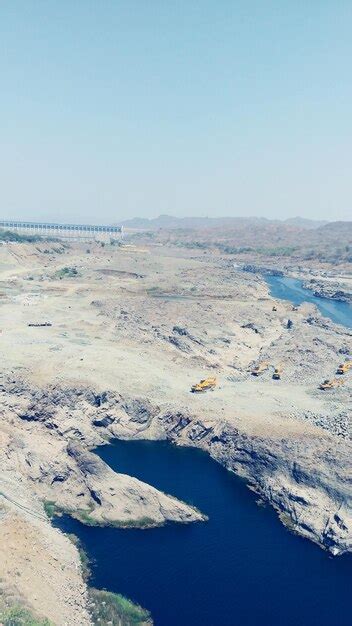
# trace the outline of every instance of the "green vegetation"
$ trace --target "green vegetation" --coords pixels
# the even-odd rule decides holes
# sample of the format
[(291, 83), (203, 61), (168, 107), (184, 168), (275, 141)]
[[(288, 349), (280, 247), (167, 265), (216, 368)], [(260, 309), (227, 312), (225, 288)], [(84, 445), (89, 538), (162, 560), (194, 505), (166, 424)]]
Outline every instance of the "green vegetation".
[(55, 515), (58, 516), (65, 514), (70, 515), (74, 518), (89, 526), (98, 526), (99, 524), (95, 519), (90, 516), (91, 511), (92, 513), (93, 507), (88, 510), (84, 509), (80, 509), (74, 510), (65, 509), (57, 505), (55, 501), (45, 500), (43, 503), (45, 513), (51, 520)]
[(134, 520), (117, 520), (111, 521), (103, 519), (101, 523), (91, 516), (91, 511), (83, 510), (79, 510), (72, 512), (68, 511), (67, 513), (84, 524), (90, 526), (108, 526), (120, 528), (149, 528), (156, 525), (153, 519), (146, 517), (139, 518)]
[(91, 515), (93, 508), (87, 509), (68, 510), (58, 506), (54, 501), (45, 500), (43, 503), (45, 514), (51, 519), (56, 515), (60, 515), (65, 514), (70, 515), (74, 518), (77, 519), (87, 526), (109, 526), (121, 528), (149, 528), (156, 525), (153, 519), (146, 517), (139, 518), (134, 520), (114, 520), (116, 521), (103, 520), (100, 522), (93, 518)]
[(348, 263), (352, 262), (352, 249), (350, 245), (336, 246), (326, 243), (325, 244), (319, 243), (313, 247), (309, 247), (304, 243), (297, 245), (263, 246), (239, 246), (211, 239), (208, 241), (182, 241), (178, 240), (170, 242), (175, 246), (193, 249), (198, 249), (209, 250), (216, 249), (225, 254), (233, 255), (244, 254), (255, 254), (264, 257), (290, 257), (299, 260), (313, 260), (338, 263), (346, 262)]
[(352, 262), (352, 227), (351, 222), (334, 222), (315, 228), (302, 228), (298, 225), (281, 223), (277, 221), (236, 220), (237, 222), (225, 221), (216, 228), (201, 227), (178, 229), (163, 227), (152, 232), (145, 231), (129, 235), (129, 241), (147, 243), (151, 240), (160, 245), (169, 245), (178, 248), (186, 248), (200, 252), (216, 251), (221, 254), (259, 257), (264, 261), (279, 258), (283, 259), (287, 258), (294, 262), (311, 261), (321, 263), (346, 264)]
[(143, 517), (133, 520), (118, 520), (114, 521), (111, 525), (116, 527), (123, 528), (138, 528), (142, 529), (145, 528), (149, 528), (155, 525), (155, 520), (147, 517)]
[(269, 248), (264, 247), (260, 247), (255, 249), (255, 252), (262, 255), (271, 257), (282, 256), (291, 256), (298, 250), (297, 246), (281, 246), (277, 247)]
[(45, 241), (48, 242), (56, 242), (60, 241), (58, 238), (46, 236), (34, 235), (20, 234), (17, 232), (0, 229), (0, 241), (5, 242), (28, 243), (36, 243)]
[[(149, 612), (122, 595), (92, 588), (88, 588), (89, 596), (89, 606), (93, 624), (97, 626), (152, 626), (153, 623)], [(12, 621), (5, 621), (5, 614), (0, 613), (0, 626), (52, 626), (48, 620), (41, 621), (35, 620), (28, 612), (18, 608), (14, 614), (17, 621), (13, 621), (12, 613), (15, 609), (8, 609), (6, 613), (11, 617)], [(90, 516), (91, 510), (65, 511), (57, 506), (54, 501), (44, 501), (44, 509), (49, 518), (66, 512), (87, 525), (98, 525), (97, 521)], [(77, 548), (81, 563), (83, 579), (87, 581), (90, 575), (90, 563), (89, 558), (77, 536), (73, 534), (67, 534), (67, 536)], [(145, 528), (154, 524), (152, 519), (146, 517), (133, 521), (121, 521), (110, 524), (122, 527), (134, 527)], [(22, 613), (27, 621), (20, 621)]]
[(14, 606), (4, 610), (0, 610), (0, 621), (2, 626), (55, 626), (47, 619), (41, 619), (35, 618), (29, 610), (19, 606)]
[(65, 267), (55, 272), (54, 277), (54, 278), (58, 279), (69, 278), (73, 278), (79, 276), (79, 273), (76, 267)]
[(98, 522), (93, 518), (90, 516), (91, 510), (85, 510), (81, 509), (83, 510), (70, 511), (66, 512), (69, 514), (76, 519), (77, 519), (87, 526), (99, 526), (99, 522)]
[(86, 552), (82, 546), (80, 539), (74, 534), (70, 533), (66, 535), (70, 540), (76, 547), (78, 551), (80, 559), (83, 577), (86, 582), (89, 578), (90, 574), (90, 563), (89, 558)]
[[(125, 597), (124, 596), (103, 590), (99, 590), (92, 588), (88, 588), (89, 600), (89, 607), (92, 620), (95, 626), (152, 626), (152, 621), (149, 612)], [(90, 565), (89, 558), (77, 536), (73, 534), (66, 535), (78, 549), (84, 581), (88, 581), (90, 574)]]
[(243, 254), (253, 252), (254, 250), (253, 248), (248, 246), (246, 247), (240, 246), (239, 248), (238, 246), (224, 245), (220, 246), (219, 244), (220, 249), (226, 254)]
[(52, 519), (57, 512), (57, 510), (56, 503), (53, 501), (44, 501), (43, 506), (44, 506), (44, 510), (47, 516), (51, 519)]
[(151, 617), (149, 612), (133, 602), (121, 595), (105, 591), (94, 589), (90, 589), (89, 594), (91, 602), (91, 612), (93, 623), (102, 626), (112, 625), (115, 626), (147, 626), (152, 625)]
[[(64, 254), (66, 249), (67, 249), (67, 245), (62, 244), (60, 247), (53, 247), (50, 249), (47, 248), (43, 250), (36, 248), (38, 252), (40, 252), (44, 254)], [(59, 241), (57, 240), (51, 239), (50, 241)]]
[(0, 230), (0, 241), (8, 242), (29, 243), (37, 242), (42, 240), (41, 236), (35, 235), (21, 235), (16, 232), (9, 231), (5, 230)]
[[(125, 597), (124, 596), (103, 590), (99, 590), (92, 588), (88, 588), (90, 612), (94, 626), (152, 626), (152, 621), (149, 612)], [(77, 548), (79, 553), (82, 568), (83, 580), (88, 581), (90, 574), (90, 565), (89, 558), (77, 536), (73, 534), (67, 534), (68, 537)]]

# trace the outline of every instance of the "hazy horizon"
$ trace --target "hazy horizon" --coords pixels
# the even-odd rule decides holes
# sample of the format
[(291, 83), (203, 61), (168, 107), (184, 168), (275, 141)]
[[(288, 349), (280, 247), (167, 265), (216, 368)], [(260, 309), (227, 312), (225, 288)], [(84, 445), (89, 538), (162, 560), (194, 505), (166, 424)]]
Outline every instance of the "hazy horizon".
[(190, 3), (182, 0), (176, 4), (161, 2), (68, 2), (54, 3), (14, 0), (0, 6), (1, 85), (0, 218), (78, 222), (116, 222), (135, 217), (156, 217), (162, 213), (180, 217), (236, 217), (251, 216), (279, 219), (298, 217), (319, 220), (351, 220), (351, 196), (350, 155), (352, 86), (350, 75), (352, 6), (350, 2), (309, 4), (232, 1)]
[(332, 218), (328, 219), (308, 218), (298, 215), (286, 218), (269, 218), (265, 216), (251, 215), (220, 215), (216, 216), (212, 215), (194, 215), (190, 214), (186, 216), (179, 216), (168, 214), (161, 214), (148, 216), (136, 215), (126, 218), (109, 220), (92, 215), (83, 222), (78, 219), (74, 220), (74, 212), (70, 219), (64, 220), (61, 215), (56, 219), (50, 217), (46, 219), (45, 214), (42, 218), (38, 217), (28, 217), (24, 218), (19, 216), (0, 215), (0, 220), (9, 221), (11, 220), (16, 221), (41, 222), (56, 223), (64, 222), (68, 224), (86, 223), (87, 224), (104, 224), (109, 225), (122, 223), (135, 220), (147, 220), (151, 221), (166, 217), (171, 219), (190, 220), (194, 219), (215, 220), (231, 220), (229, 219), (251, 220), (276, 221), (284, 223), (291, 220), (293, 221), (306, 220), (307, 222), (328, 223), (337, 221), (342, 222), (350, 222), (352, 219), (338, 220)]

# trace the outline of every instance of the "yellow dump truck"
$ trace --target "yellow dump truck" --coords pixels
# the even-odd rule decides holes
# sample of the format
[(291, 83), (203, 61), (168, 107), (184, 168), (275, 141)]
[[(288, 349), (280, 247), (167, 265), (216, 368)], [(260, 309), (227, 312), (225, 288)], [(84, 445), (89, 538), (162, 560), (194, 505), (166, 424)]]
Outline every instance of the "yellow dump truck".
[(340, 375), (347, 373), (352, 367), (352, 360), (350, 361), (346, 361), (338, 366), (336, 373)]
[(267, 369), (269, 365), (268, 362), (262, 362), (260, 363), (252, 369), (251, 373), (255, 376), (259, 376), (261, 374)]
[(319, 389), (323, 390), (327, 390), (335, 388), (341, 386), (344, 382), (343, 380), (334, 378), (336, 379), (326, 379), (319, 385)]
[(191, 387), (191, 392), (194, 393), (207, 392), (205, 391), (211, 390), (215, 388), (217, 384), (217, 380), (215, 377), (211, 377), (206, 379), (202, 379), (199, 383), (196, 384)]

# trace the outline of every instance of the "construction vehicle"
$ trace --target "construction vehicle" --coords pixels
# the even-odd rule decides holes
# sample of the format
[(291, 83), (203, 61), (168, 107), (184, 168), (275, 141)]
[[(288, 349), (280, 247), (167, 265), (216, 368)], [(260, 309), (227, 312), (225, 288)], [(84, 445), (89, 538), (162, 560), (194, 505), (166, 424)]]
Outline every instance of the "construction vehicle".
[(281, 366), (279, 366), (275, 368), (274, 371), (272, 378), (275, 380), (280, 380), (281, 378), (282, 373), (283, 369)]
[(269, 365), (268, 362), (262, 362), (260, 363), (252, 369), (251, 373), (255, 376), (259, 376), (261, 374), (267, 369)]
[(323, 390), (327, 390), (335, 388), (340, 386), (345, 382), (341, 379), (336, 379), (326, 379), (319, 385), (319, 389)]
[(202, 379), (199, 383), (196, 384), (191, 387), (191, 392), (194, 393), (198, 393), (205, 392), (209, 390), (213, 390), (216, 386), (217, 384), (217, 380), (215, 377), (211, 377), (206, 379)]
[(336, 373), (337, 374), (341, 375), (347, 373), (352, 367), (352, 360), (350, 361), (346, 361), (338, 366)]

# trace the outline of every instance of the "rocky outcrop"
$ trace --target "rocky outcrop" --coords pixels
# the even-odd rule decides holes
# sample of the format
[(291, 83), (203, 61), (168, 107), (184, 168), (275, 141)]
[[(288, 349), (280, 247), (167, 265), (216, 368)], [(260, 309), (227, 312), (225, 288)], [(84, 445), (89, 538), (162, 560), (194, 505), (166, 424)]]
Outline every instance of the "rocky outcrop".
[(281, 277), (285, 275), (283, 271), (276, 268), (253, 265), (254, 264), (245, 264), (241, 267), (242, 271), (253, 273), (256, 274), (275, 276)]
[[(9, 438), (8, 449), (8, 460), (20, 460), (21, 471), (31, 483), (34, 490), (43, 501), (53, 502), (56, 509), (68, 512), (89, 524), (110, 524), (118, 526), (157, 526), (169, 521), (184, 522), (204, 521), (204, 516), (194, 508), (132, 477), (116, 473), (86, 447), (103, 443), (113, 432), (114, 427), (123, 419), (132, 431), (135, 424), (146, 429), (161, 410), (149, 402), (136, 398), (126, 399), (113, 392), (96, 392), (83, 387), (73, 388), (48, 388), (44, 391), (32, 388), (23, 381), (3, 381), (2, 391), (10, 392), (11, 413), (28, 426), (16, 440), (13, 433)], [(36, 437), (36, 450), (31, 445), (31, 436)]]
[[(17, 382), (14, 399), (22, 398), (18, 419), (28, 422), (29, 406), (33, 406), (33, 398), (41, 399), (41, 428), (55, 433), (60, 451), (56, 463), (49, 458), (44, 446), (40, 455), (25, 451), (28, 443), (22, 440), (22, 448), (26, 463), (26, 472), (38, 494), (77, 516), (86, 523), (149, 526), (160, 524), (170, 520), (181, 522), (197, 521), (204, 519), (199, 512), (186, 505), (131, 477), (115, 473), (96, 455), (88, 450), (86, 446), (104, 442), (110, 437), (167, 439), (180, 445), (199, 447), (206, 451), (217, 461), (246, 480), (249, 486), (276, 509), (283, 522), (296, 532), (312, 540), (335, 555), (352, 550), (352, 445), (348, 440), (338, 439), (323, 431), (307, 434), (264, 437), (249, 434), (223, 421), (200, 417), (185, 408), (181, 410), (171, 405), (165, 407), (156, 405), (144, 398), (128, 398), (106, 390), (100, 392), (82, 387), (47, 389), (43, 394)], [(81, 444), (66, 425), (75, 405), (75, 433), (80, 432)], [(35, 424), (37, 437), (44, 436)]]
[(304, 282), (303, 287), (312, 291), (314, 296), (324, 298), (331, 299), (352, 304), (352, 293), (346, 288), (342, 288), (340, 284), (331, 281), (327, 281), (315, 279), (311, 279)]
[[(244, 478), (266, 501), (271, 503), (278, 512), (283, 522), (297, 533), (310, 539), (335, 555), (352, 550), (352, 491), (350, 449), (341, 450), (340, 446), (331, 444), (332, 450), (324, 439), (314, 441), (310, 438), (305, 438), (299, 442), (287, 440), (245, 440), (229, 454), (227, 447), (219, 444), (210, 451), (212, 455)], [(316, 461), (317, 455), (321, 461), (317, 467)]]
[[(208, 426), (198, 419), (175, 414), (173, 420), (169, 412), (159, 417), (164, 424), (168, 437), (173, 441), (187, 445), (199, 446), (227, 468), (245, 479), (250, 487), (277, 510), (282, 521), (297, 533), (310, 539), (335, 555), (352, 550), (352, 445), (339, 442), (331, 437), (304, 437), (288, 439), (250, 437), (229, 426), (216, 424), (212, 426)], [(319, 464), (315, 461), (319, 457)]]
[(142, 527), (150, 527), (164, 524), (166, 521), (183, 522), (201, 521), (205, 519), (200, 512), (172, 497), (167, 495), (135, 478), (122, 474), (117, 474), (96, 455), (90, 452), (79, 445), (69, 444), (68, 453), (74, 460), (83, 477), (92, 499), (92, 510), (81, 515), (79, 511), (73, 511), (84, 522), (92, 524), (112, 524), (117, 526)]

